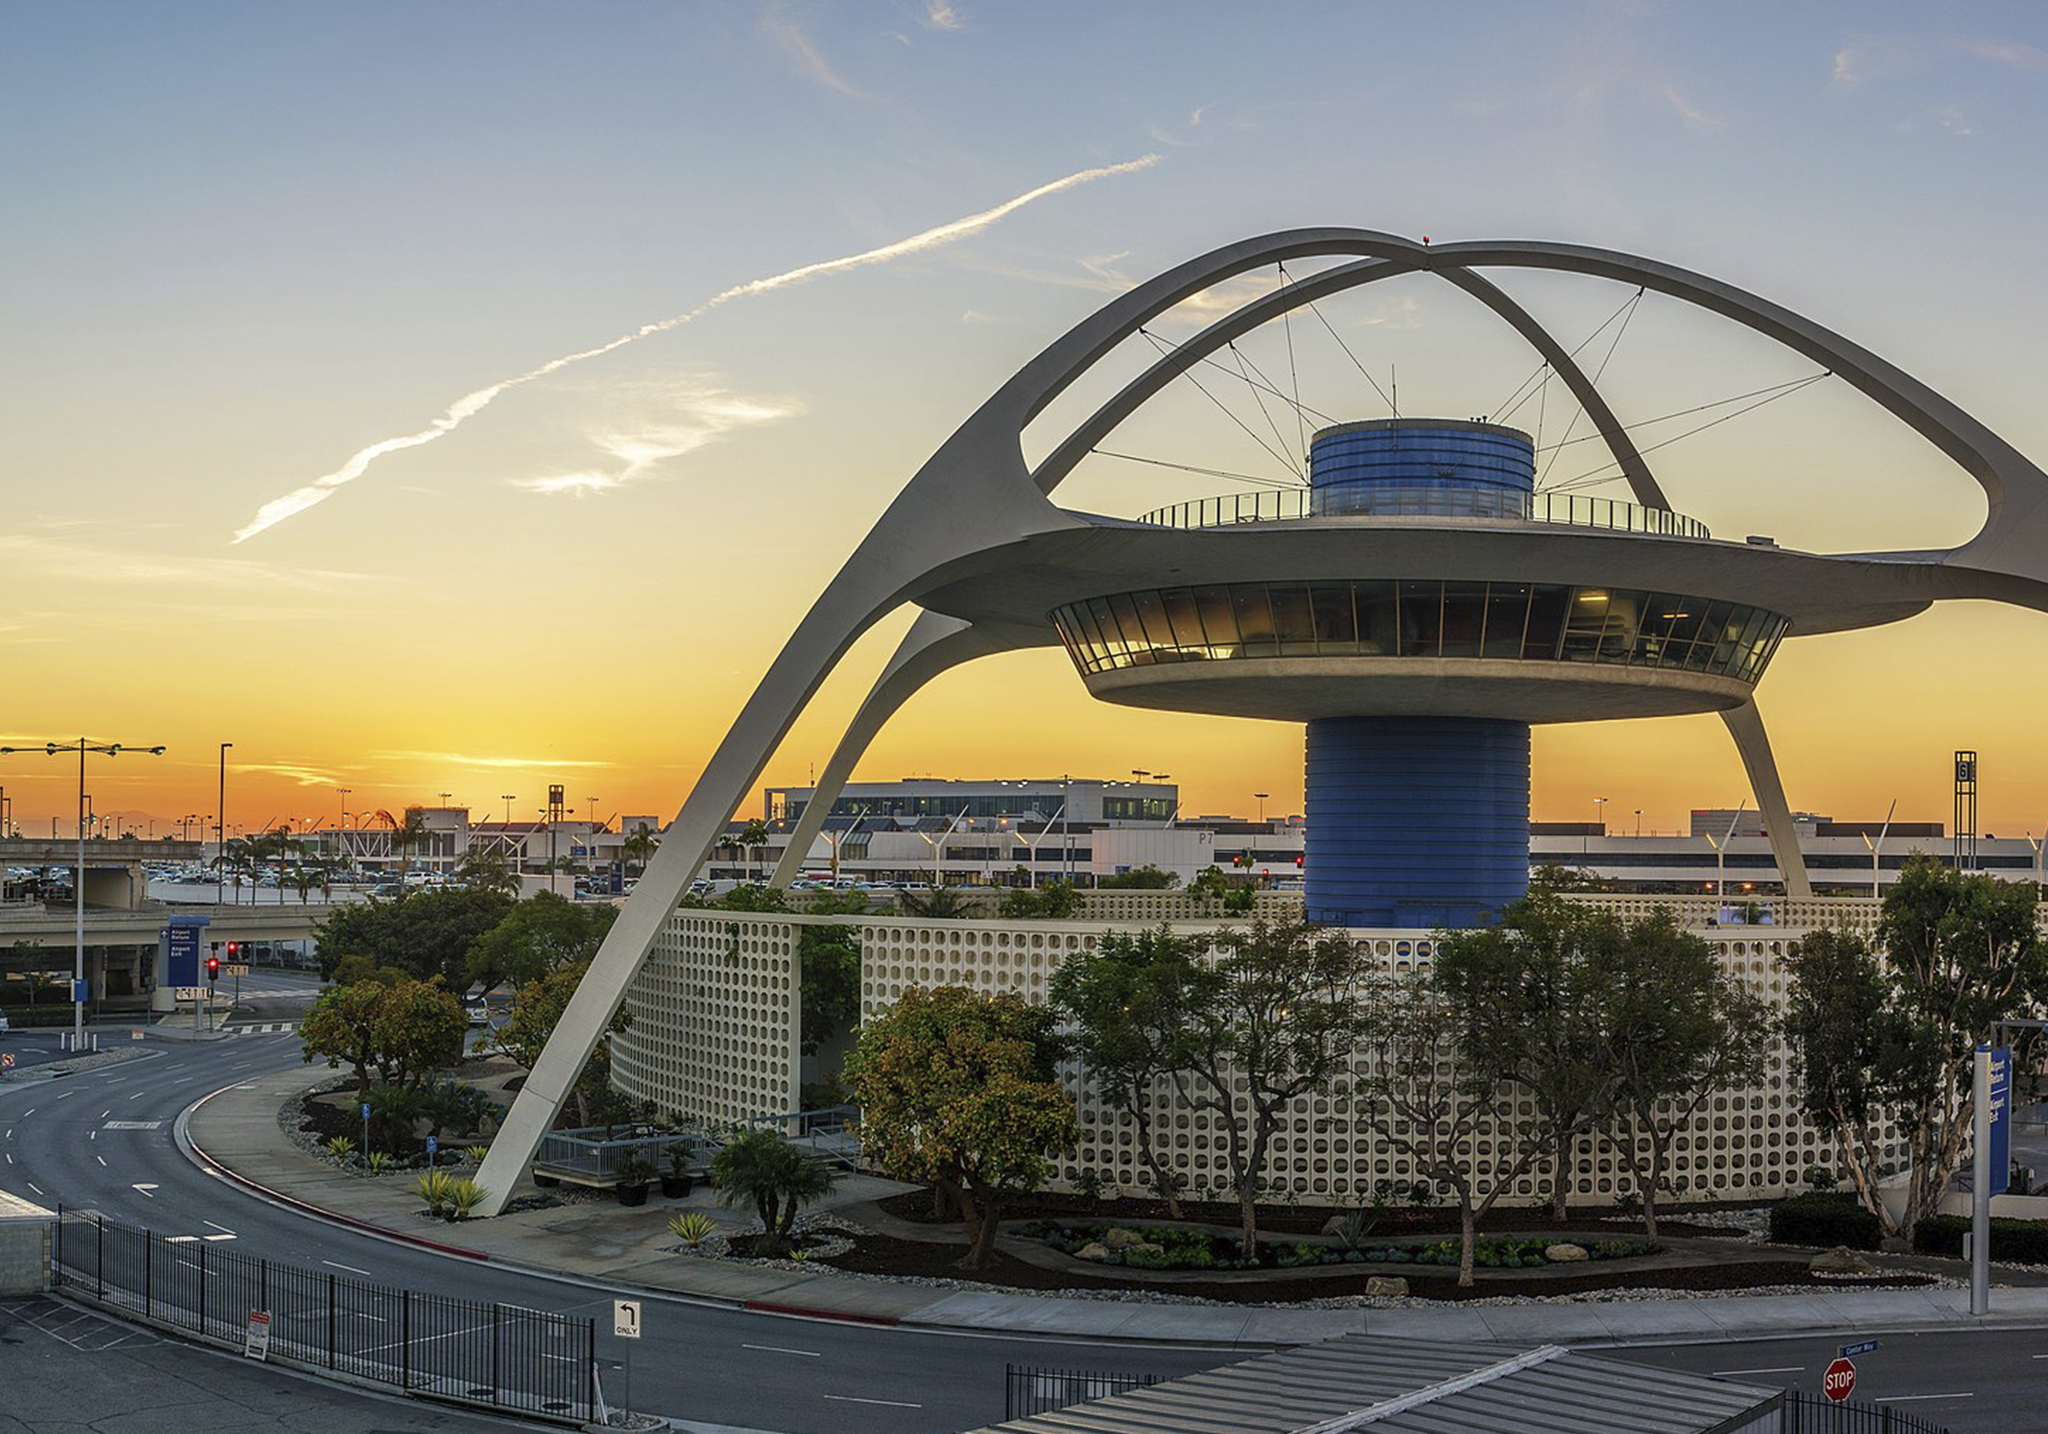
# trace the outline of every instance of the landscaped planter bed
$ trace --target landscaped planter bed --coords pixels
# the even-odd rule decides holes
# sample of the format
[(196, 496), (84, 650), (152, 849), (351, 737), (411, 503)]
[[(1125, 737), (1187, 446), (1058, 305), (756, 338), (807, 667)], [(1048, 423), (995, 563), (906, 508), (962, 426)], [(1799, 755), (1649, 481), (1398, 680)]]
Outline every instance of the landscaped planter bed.
[[(1239, 1239), (1198, 1228), (1167, 1226), (1070, 1225), (1053, 1222), (1036, 1222), (1011, 1228), (1009, 1233), (1042, 1240), (1051, 1248), (1091, 1263), (1141, 1270), (1190, 1271), (1266, 1270), (1351, 1265), (1457, 1266), (1461, 1258), (1456, 1239), (1414, 1243), (1376, 1240), (1348, 1249), (1338, 1244), (1313, 1240), (1261, 1240), (1254, 1259), (1244, 1259)], [(1536, 1268), (1567, 1261), (1546, 1252), (1562, 1247), (1574, 1262), (1640, 1257), (1661, 1249), (1643, 1240), (1610, 1237), (1574, 1242), (1538, 1237), (1487, 1235), (1475, 1240), (1475, 1266), (1486, 1269)]]

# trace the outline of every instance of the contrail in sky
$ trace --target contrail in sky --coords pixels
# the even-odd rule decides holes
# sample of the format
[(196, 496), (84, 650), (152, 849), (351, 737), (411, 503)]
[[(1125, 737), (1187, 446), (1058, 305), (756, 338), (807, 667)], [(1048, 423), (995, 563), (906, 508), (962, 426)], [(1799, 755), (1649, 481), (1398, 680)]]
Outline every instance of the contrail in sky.
[(450, 405), (442, 416), (420, 431), (382, 440), (357, 451), (338, 469), (261, 506), (250, 522), (235, 532), (232, 542), (240, 543), (325, 500), (339, 488), (361, 476), (377, 460), (390, 453), (435, 442), (491, 404), (507, 390), (553, 374), (573, 364), (605, 355), (643, 338), (673, 330), (730, 301), (784, 287), (824, 275), (887, 262), (972, 236), (1034, 201), (1083, 184), (1148, 168), (1162, 158), (1157, 153), (1126, 162), (1083, 170), (1041, 186), (994, 207), (868, 251), (811, 264), (726, 289), (686, 313), (644, 326), (599, 346), (557, 357), (532, 369), (467, 394)]

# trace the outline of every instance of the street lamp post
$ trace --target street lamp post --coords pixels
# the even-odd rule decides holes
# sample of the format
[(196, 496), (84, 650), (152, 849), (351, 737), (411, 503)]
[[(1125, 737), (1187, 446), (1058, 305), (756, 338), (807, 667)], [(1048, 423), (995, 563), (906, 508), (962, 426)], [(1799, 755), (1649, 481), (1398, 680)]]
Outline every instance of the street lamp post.
[[(126, 751), (140, 751), (150, 755), (160, 755), (167, 749), (161, 745), (144, 748), (122, 743), (98, 744), (82, 737), (70, 743), (45, 742), (42, 747), (47, 756), (76, 751), (79, 757), (77, 864), (74, 875), (75, 923), (74, 977), (72, 993), (74, 1008), (73, 1050), (82, 1048), (85, 1001), (85, 949), (83, 888), (84, 884), (86, 795), (84, 788), (86, 755), (92, 753), (114, 756)], [(0, 746), (0, 755), (10, 755), (27, 750)]]
[(217, 882), (216, 905), (222, 904), (224, 897), (225, 867), (225, 777), (226, 753), (235, 744), (223, 741), (220, 745), (219, 793), (216, 821), (217, 851)]
[[(1605, 835), (1602, 810), (1608, 798), (1604, 796), (1596, 796), (1592, 799), (1595, 807), (1595, 821), (1593, 825), (1599, 827), (1603, 836)], [(1586, 836), (1582, 841), (1582, 854), (1590, 854), (1590, 844), (1591, 828), (1589, 828)]]
[(1258, 811), (1258, 820), (1261, 826), (1265, 824), (1264, 804), (1270, 794), (1266, 792), (1255, 792), (1254, 795), (1259, 804)]

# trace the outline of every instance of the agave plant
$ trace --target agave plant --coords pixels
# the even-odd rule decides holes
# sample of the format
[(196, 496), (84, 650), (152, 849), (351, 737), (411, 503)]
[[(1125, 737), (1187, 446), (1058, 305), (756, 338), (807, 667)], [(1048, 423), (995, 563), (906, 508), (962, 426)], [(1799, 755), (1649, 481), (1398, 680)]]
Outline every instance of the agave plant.
[(488, 1154), (489, 1146), (484, 1144), (474, 1144), (465, 1148), (463, 1152), (464, 1158), (471, 1164), (480, 1166)]
[(329, 1155), (338, 1160), (345, 1160), (354, 1153), (356, 1146), (354, 1140), (349, 1136), (344, 1134), (331, 1137), (323, 1143)]
[(448, 1182), (446, 1196), (448, 1205), (455, 1219), (466, 1219), (474, 1209), (488, 1198), (490, 1192), (470, 1177), (444, 1177)]
[(365, 1162), (371, 1174), (382, 1174), (391, 1166), (391, 1157), (384, 1151), (369, 1151), (365, 1157)]
[(429, 1215), (439, 1216), (451, 1201), (451, 1188), (454, 1182), (450, 1176), (440, 1170), (429, 1170), (416, 1177), (412, 1187), (412, 1192), (427, 1203)]
[(716, 1222), (703, 1212), (692, 1211), (673, 1216), (668, 1223), (668, 1228), (692, 1250), (698, 1249), (704, 1241), (717, 1230)]

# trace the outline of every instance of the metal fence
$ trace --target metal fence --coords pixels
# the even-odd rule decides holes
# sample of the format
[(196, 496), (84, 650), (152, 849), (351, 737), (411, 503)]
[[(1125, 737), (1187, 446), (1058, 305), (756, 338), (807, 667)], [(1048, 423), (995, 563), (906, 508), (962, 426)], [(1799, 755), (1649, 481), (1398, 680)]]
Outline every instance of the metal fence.
[(1161, 1383), (1162, 1375), (1045, 1368), (1007, 1364), (1006, 1369), (1006, 1421), (1041, 1414), (1091, 1400), (1103, 1398)]
[(60, 1207), (53, 1262), (59, 1289), (121, 1313), (241, 1347), (256, 1312), (268, 1313), (268, 1358), (392, 1386), (411, 1395), (579, 1425), (598, 1421), (602, 1408), (595, 1370), (595, 1320), (385, 1286), (230, 1251), (195, 1237), (167, 1237)]
[(1910, 1413), (1884, 1406), (1847, 1402), (1831, 1402), (1822, 1395), (1798, 1390), (1788, 1390), (1782, 1408), (1781, 1434), (1949, 1434), (1947, 1427)]
[(1710, 539), (1710, 530), (1696, 519), (1664, 509), (1654, 509), (1616, 499), (1561, 492), (1524, 493), (1511, 491), (1422, 489), (1394, 487), (1331, 496), (1331, 490), (1296, 488), (1245, 492), (1183, 503), (1146, 512), (1137, 522), (1192, 530), (1266, 521), (1293, 521), (1321, 517), (1464, 517), (1556, 523), (1654, 535)]

